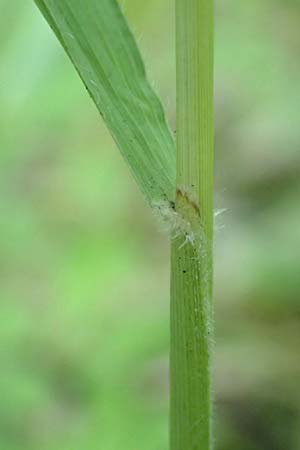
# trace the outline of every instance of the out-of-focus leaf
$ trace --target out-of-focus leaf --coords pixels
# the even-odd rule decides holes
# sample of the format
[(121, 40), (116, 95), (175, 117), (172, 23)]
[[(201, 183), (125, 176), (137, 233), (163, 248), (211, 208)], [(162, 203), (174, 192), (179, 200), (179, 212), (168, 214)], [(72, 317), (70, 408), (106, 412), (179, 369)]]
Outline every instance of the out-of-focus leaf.
[(123, 155), (128, 163), (141, 189), (151, 204), (158, 200), (173, 198), (175, 187), (175, 148), (173, 139), (166, 122), (163, 109), (159, 100), (147, 80), (143, 63), (133, 36), (121, 12), (116, 0), (34, 0), (54, 31), (57, 37), (72, 61)]

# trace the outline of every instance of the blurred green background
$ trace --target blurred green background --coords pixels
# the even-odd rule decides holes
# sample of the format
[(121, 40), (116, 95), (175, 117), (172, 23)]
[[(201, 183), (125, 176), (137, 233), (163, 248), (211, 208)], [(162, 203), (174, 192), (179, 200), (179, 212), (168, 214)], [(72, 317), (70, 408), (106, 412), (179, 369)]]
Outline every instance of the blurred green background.
[[(168, 243), (146, 206), (114, 144), (74, 70), (32, 1), (1, 0), (0, 5), (0, 231), (1, 248), (0, 257), (1, 296), (0, 309), (0, 450), (166, 450), (168, 446), (168, 346), (169, 274)], [(300, 151), (300, 58), (300, 5), (298, 0), (218, 0), (216, 7), (215, 89), (216, 93), (216, 208), (227, 208), (216, 220), (215, 265), (216, 348), (215, 355), (215, 411), (216, 450), (300, 450), (300, 302)], [(175, 131), (174, 6), (171, 0), (127, 0), (122, 3), (144, 56), (151, 81), (163, 100), (171, 126)]]

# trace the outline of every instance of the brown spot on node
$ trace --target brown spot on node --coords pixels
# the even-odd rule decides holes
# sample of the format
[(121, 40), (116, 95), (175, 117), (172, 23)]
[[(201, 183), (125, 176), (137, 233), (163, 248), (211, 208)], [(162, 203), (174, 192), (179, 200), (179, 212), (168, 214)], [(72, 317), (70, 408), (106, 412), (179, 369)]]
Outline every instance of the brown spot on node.
[(193, 208), (193, 209), (199, 217), (200, 215), (200, 211), (199, 207), (196, 203), (196, 202), (192, 200), (188, 194), (188, 193), (182, 191), (181, 189), (177, 188), (176, 193), (176, 198), (179, 200), (184, 200), (189, 206)]

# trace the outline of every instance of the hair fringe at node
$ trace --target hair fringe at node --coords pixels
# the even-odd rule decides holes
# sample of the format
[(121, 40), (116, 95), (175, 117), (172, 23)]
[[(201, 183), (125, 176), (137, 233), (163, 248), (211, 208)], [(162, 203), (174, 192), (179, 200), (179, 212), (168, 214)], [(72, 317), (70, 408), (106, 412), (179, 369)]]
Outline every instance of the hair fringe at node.
[(153, 202), (152, 206), (154, 214), (157, 218), (163, 231), (167, 232), (171, 239), (175, 239), (181, 236), (185, 236), (185, 240), (181, 246), (182, 246), (188, 243), (195, 245), (195, 234), (189, 221), (182, 217), (182, 215), (177, 212), (172, 204), (167, 200), (161, 200), (159, 201)]

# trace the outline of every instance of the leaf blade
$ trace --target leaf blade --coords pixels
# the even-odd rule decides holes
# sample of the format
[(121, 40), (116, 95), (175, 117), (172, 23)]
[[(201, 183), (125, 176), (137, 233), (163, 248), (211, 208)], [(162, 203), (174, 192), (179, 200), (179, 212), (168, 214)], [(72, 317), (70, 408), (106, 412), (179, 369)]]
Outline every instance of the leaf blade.
[(108, 127), (116, 143), (128, 164), (139, 186), (151, 205), (159, 200), (173, 200), (175, 191), (175, 174), (176, 168), (174, 140), (167, 125), (161, 103), (147, 80), (143, 62), (133, 36), (123, 16), (116, 0), (34, 0), (69, 56)]

